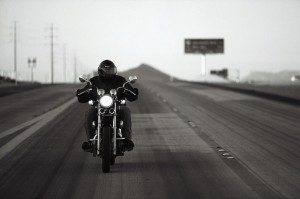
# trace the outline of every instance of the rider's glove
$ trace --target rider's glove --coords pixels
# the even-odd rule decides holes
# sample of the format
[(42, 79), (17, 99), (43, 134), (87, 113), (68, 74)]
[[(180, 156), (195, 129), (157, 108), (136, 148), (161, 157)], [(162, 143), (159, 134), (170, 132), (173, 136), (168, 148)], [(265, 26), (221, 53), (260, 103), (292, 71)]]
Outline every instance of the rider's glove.
[(130, 101), (134, 101), (138, 98), (138, 94), (139, 92), (137, 88), (134, 88), (133, 91), (125, 89), (126, 88), (121, 88), (119, 89), (118, 90), (117, 97), (120, 99), (125, 98)]
[(88, 101), (90, 98), (89, 91), (88, 93), (87, 89), (83, 88), (85, 89), (78, 89), (76, 93), (76, 95), (78, 99), (78, 100), (80, 103), (84, 103), (88, 102)]
[(93, 85), (88, 89), (90, 89), (92, 90), (89, 90), (90, 96), (90, 97), (95, 98), (97, 98), (97, 87)]
[(134, 92), (137, 96), (139, 93), (139, 92), (138, 88), (134, 88)]
[(118, 99), (125, 98), (125, 90), (122, 86), (121, 88), (119, 88), (117, 92), (117, 97), (120, 98)]

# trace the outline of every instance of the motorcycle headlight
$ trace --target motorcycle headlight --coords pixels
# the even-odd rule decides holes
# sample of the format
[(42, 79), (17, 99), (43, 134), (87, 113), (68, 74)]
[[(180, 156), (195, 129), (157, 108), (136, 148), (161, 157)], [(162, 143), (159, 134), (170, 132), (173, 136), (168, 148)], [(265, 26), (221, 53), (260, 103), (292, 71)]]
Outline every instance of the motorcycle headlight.
[(105, 108), (107, 108), (111, 106), (112, 106), (113, 102), (113, 98), (109, 95), (105, 95), (101, 97), (100, 100), (100, 105)]

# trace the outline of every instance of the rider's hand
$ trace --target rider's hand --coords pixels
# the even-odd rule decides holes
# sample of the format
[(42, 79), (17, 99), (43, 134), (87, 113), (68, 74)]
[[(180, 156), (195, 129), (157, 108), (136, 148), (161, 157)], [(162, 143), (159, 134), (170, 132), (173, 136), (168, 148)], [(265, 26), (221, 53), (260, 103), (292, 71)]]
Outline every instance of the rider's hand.
[(89, 87), (91, 88), (88, 88), (92, 90), (89, 90), (90, 96), (96, 98), (97, 98), (97, 87), (93, 85)]
[(117, 97), (120, 98), (124, 98), (125, 96), (125, 89), (122, 87), (118, 89), (117, 93)]
[(134, 92), (137, 96), (139, 93), (139, 92), (138, 88), (134, 88)]

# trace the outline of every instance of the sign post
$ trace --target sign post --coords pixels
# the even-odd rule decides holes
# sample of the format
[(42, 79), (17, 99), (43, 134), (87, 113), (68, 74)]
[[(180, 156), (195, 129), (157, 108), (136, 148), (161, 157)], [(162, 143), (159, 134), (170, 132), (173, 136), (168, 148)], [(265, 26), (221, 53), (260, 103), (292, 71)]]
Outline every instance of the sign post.
[(201, 55), (202, 59), (202, 71), (201, 69), (202, 72), (201, 73), (203, 76), (206, 75), (206, 55), (204, 54)]
[(224, 39), (185, 39), (185, 53), (188, 54), (201, 54), (202, 60), (202, 68), (201, 73), (202, 75), (206, 75), (206, 54), (223, 54), (224, 52)]
[[(28, 58), (28, 67), (31, 68), (31, 83), (33, 84), (34, 83), (34, 79), (33, 74), (34, 76), (33, 72), (33, 68), (37, 67), (36, 66), (36, 58), (31, 58), (33, 59)], [(32, 66), (31, 64), (32, 62)]]

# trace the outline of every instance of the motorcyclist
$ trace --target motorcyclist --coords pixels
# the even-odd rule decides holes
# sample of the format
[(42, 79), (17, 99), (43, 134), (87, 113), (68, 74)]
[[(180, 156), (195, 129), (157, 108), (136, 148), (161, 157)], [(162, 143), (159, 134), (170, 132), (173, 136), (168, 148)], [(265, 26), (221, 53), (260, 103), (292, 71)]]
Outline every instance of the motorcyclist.
[[(111, 89), (116, 89), (123, 86), (123, 84), (128, 81), (124, 77), (117, 75), (117, 68), (113, 62), (109, 60), (105, 60), (100, 63), (98, 70), (98, 76), (95, 76), (90, 79), (93, 88), (95, 86), (99, 89), (104, 89), (105, 93), (109, 93)], [(123, 121), (123, 135), (125, 138), (124, 143), (125, 149), (129, 151), (133, 149), (134, 145), (132, 140), (131, 121), (131, 113), (129, 108), (125, 105), (121, 105), (117, 113), (117, 121)], [(82, 149), (85, 151), (91, 151), (91, 143), (89, 140), (94, 138), (95, 131), (92, 125), (94, 121), (97, 125), (97, 109), (93, 107), (86, 111), (85, 118), (85, 123), (84, 125), (88, 142), (82, 143)], [(123, 88), (119, 89), (118, 94), (118, 99), (126, 99), (129, 101), (133, 101), (137, 100), (138, 96), (138, 88), (133, 88), (130, 84), (126, 84), (125, 89)], [(87, 84), (84, 88), (77, 90), (76, 96), (78, 97), (78, 101), (82, 103), (88, 102), (89, 100), (93, 99), (95, 95), (93, 94), (97, 89), (93, 89), (90, 91), (91, 85)]]

